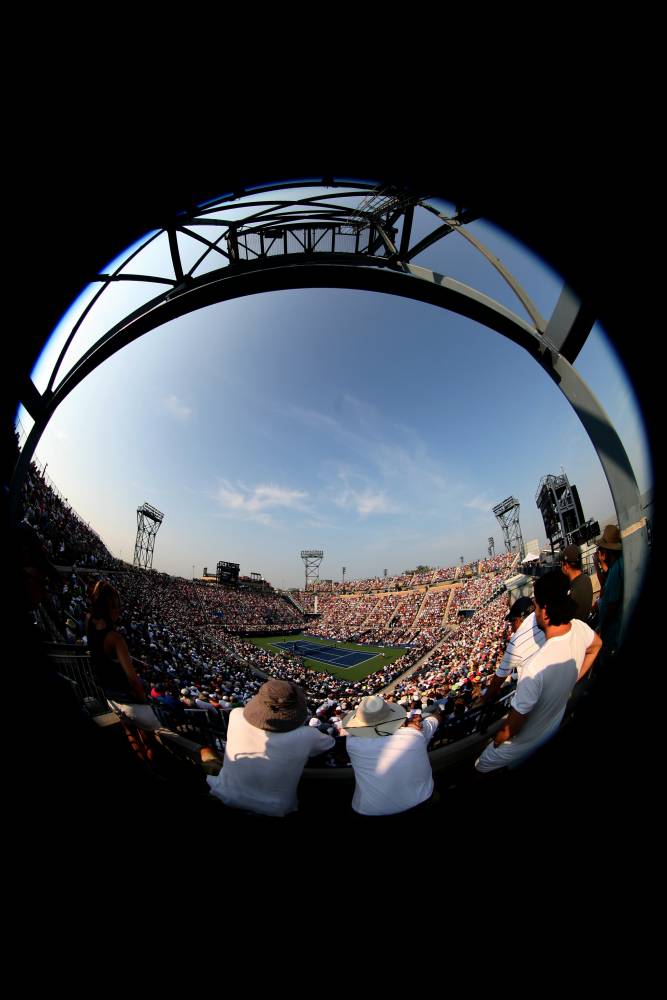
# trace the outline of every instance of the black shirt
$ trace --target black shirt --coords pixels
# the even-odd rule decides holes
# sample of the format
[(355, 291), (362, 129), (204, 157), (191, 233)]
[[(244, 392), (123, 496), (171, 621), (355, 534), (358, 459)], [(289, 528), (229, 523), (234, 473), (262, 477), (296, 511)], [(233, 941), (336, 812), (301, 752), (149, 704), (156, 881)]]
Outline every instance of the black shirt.
[(104, 649), (104, 644), (106, 637), (115, 630), (108, 626), (102, 629), (96, 629), (92, 619), (88, 623), (87, 633), (88, 645), (91, 655), (91, 664), (98, 683), (103, 690), (107, 698), (126, 704), (138, 704), (139, 701), (122, 666), (108, 656)]

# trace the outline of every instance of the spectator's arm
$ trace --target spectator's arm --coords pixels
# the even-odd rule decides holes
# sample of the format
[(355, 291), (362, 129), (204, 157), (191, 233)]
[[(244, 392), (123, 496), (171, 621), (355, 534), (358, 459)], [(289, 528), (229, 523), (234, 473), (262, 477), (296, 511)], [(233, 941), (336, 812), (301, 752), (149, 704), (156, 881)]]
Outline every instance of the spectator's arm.
[(318, 732), (315, 727), (311, 727), (317, 734), (320, 738), (314, 745), (309, 753), (309, 757), (316, 756), (334, 747), (335, 745), (335, 739), (331, 736)]
[(597, 633), (593, 633), (593, 639), (590, 645), (587, 649), (577, 680), (577, 682), (581, 680), (590, 669), (598, 654), (602, 646), (602, 642), (600, 637)]
[(529, 715), (522, 715), (514, 709), (511, 709), (505, 723), (497, 733), (494, 738), (494, 746), (497, 747), (509, 739), (518, 734), (523, 727)]
[[(435, 735), (439, 728), (440, 723), (443, 717), (441, 712), (438, 711), (421, 717), (422, 721), (421, 731), (428, 744)], [(436, 724), (434, 725), (429, 724), (431, 719)]]
[(506, 677), (501, 677), (494, 673), (482, 697), (482, 704), (488, 704), (496, 698), (500, 690), (506, 679)]

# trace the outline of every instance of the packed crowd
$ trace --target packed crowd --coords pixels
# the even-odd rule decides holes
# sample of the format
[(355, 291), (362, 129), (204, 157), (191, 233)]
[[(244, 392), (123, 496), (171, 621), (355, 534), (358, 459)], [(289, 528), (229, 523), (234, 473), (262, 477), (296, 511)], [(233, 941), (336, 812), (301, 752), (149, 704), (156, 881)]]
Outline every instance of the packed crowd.
[[(185, 624), (191, 611), (187, 581), (175, 580), (142, 570), (134, 569), (112, 575), (126, 609), (120, 629), (133, 655), (142, 684), (160, 709), (178, 723), (188, 710), (206, 711), (213, 720), (223, 720), (233, 708), (247, 703), (267, 676), (292, 681), (305, 690), (311, 715), (326, 726), (341, 712), (355, 707), (364, 697), (381, 691), (406, 672), (431, 648), (432, 636), (424, 637), (394, 662), (361, 681), (351, 682), (305, 667), (301, 659), (287, 652), (268, 653), (242, 637), (229, 635), (224, 629)], [(426, 707), (436, 701), (447, 704), (447, 724), (462, 719), (475, 703), (480, 684), (494, 669), (504, 649), (506, 598), (499, 598), (453, 632), (441, 647), (434, 651), (418, 672), (399, 684), (389, 698), (398, 701), (418, 701)], [(332, 753), (331, 762), (341, 761), (340, 753)], [(472, 693), (461, 709), (461, 697)]]
[(429, 632), (436, 634), (444, 623), (446, 609), (455, 588), (445, 587), (440, 589), (427, 592), (424, 602), (418, 617), (414, 623), (419, 630), (419, 634)]
[(400, 644), (408, 642), (415, 631), (417, 616), (427, 594), (424, 590), (403, 592), (399, 591), (383, 594), (362, 594), (342, 598), (332, 597), (320, 598), (318, 605), (319, 617), (307, 629), (311, 634), (322, 635), (341, 641), (351, 641), (363, 644)]
[(319, 599), (319, 611), (320, 617), (307, 630), (312, 634), (325, 634), (330, 638), (342, 641), (356, 641), (361, 634), (364, 623), (373, 609), (376, 598), (363, 594), (348, 597)]
[[(436, 568), (420, 573), (412, 572), (386, 577), (380, 577), (342, 582), (330, 581), (317, 581), (309, 584), (308, 591), (300, 591), (297, 598), (304, 607), (309, 597), (315, 594), (336, 594), (369, 593), (383, 591), (402, 590), (422, 586), (432, 586), (438, 583), (453, 581), (460, 572), (461, 567), (450, 567)], [(477, 562), (469, 566), (474, 566), (477, 573)]]
[(466, 579), (460, 587), (456, 589), (448, 606), (447, 615), (448, 620), (453, 622), (457, 620), (460, 612), (464, 610), (477, 610), (493, 598), (503, 586), (503, 574), (495, 572), (479, 578)]
[(388, 623), (392, 634), (392, 638), (395, 643), (407, 642), (411, 637), (417, 622), (417, 616), (425, 600), (426, 592), (420, 590), (407, 593), (399, 604), (392, 619)]
[(502, 657), (508, 637), (508, 627), (505, 617), (507, 613), (507, 594), (500, 594), (489, 604), (477, 610), (473, 616), (448, 633), (445, 639), (412, 676), (396, 688), (399, 693), (411, 696), (418, 690), (428, 694), (434, 689), (446, 687), (455, 691), (460, 687), (478, 685), (494, 672)]
[(518, 557), (516, 553), (501, 553), (486, 560), (479, 561), (478, 570), (480, 575), (487, 573), (501, 573), (508, 572), (513, 563), (518, 562)]
[(256, 590), (251, 587), (234, 588), (212, 584), (198, 583), (193, 585), (194, 596), (203, 604), (209, 619), (215, 619), (231, 631), (273, 631), (277, 633), (300, 629), (304, 623), (304, 618), (291, 603), (281, 596), (272, 591)]
[(23, 489), (19, 509), (19, 517), (33, 528), (43, 545), (49, 558), (58, 565), (72, 565), (109, 567), (120, 565), (120, 561), (114, 559), (95, 532), (77, 515), (75, 511), (52, 490), (44, 477), (33, 464), (29, 469)]
[[(124, 637), (134, 661), (141, 684), (160, 711), (177, 723), (194, 710), (222, 721), (233, 708), (248, 703), (267, 676), (295, 682), (305, 689), (312, 718), (323, 728), (334, 728), (341, 713), (357, 706), (362, 698), (384, 690), (431, 652), (417, 673), (400, 682), (387, 700), (447, 704), (449, 721), (470, 708), (482, 680), (495, 669), (504, 647), (507, 598), (492, 599), (501, 582), (508, 558), (500, 556), (483, 577), (437, 591), (397, 591), (379, 596), (365, 591), (351, 598), (321, 597), (316, 631), (331, 638), (348, 638), (353, 633), (359, 641), (375, 642), (410, 638), (411, 645), (399, 659), (356, 683), (305, 667), (302, 659), (287, 652), (270, 654), (234, 632), (284, 630), (301, 625), (296, 608), (272, 591), (237, 590), (190, 581), (147, 570), (132, 568), (114, 559), (95, 534), (61, 502), (33, 468), (25, 486), (22, 528), (43, 547), (51, 566), (39, 606), (46, 639), (86, 645), (85, 620), (92, 585), (103, 575), (119, 590), (123, 611), (118, 630)], [(442, 621), (445, 606), (456, 598), (456, 608), (478, 608), (474, 616), (454, 630)]]

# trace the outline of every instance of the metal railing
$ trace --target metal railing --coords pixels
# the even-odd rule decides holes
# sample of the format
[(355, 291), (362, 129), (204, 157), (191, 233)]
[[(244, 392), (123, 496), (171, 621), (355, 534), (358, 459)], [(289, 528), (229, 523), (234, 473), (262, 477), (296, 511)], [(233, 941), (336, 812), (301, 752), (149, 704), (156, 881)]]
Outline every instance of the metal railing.
[(163, 725), (171, 731), (184, 737), (201, 746), (207, 746), (221, 754), (224, 753), (227, 735), (227, 720), (223, 713), (218, 714), (216, 710), (209, 711), (197, 709), (185, 709), (182, 718), (178, 718), (175, 714), (153, 703), (153, 708)]
[(97, 682), (91, 665), (89, 652), (82, 647), (74, 647), (66, 644), (54, 643), (45, 643), (47, 654), (58, 673), (69, 681), (75, 694), (82, 705), (93, 716), (109, 713), (110, 709), (103, 691)]
[(507, 712), (509, 708), (509, 702), (515, 692), (516, 685), (512, 682), (509, 690), (504, 693), (488, 706), (480, 706), (467, 712), (458, 720), (450, 722), (442, 721), (438, 729), (429, 744), (429, 750), (452, 744), (475, 733), (484, 734), (488, 728), (501, 719)]

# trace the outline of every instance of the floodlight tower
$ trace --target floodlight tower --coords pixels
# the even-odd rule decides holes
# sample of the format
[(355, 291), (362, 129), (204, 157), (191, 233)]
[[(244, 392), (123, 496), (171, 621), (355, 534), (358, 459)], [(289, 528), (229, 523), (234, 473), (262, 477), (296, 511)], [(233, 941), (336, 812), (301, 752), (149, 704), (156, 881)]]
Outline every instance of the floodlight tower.
[(489, 536), (488, 541), (488, 557), (491, 558), (495, 555), (495, 545), (493, 537)]
[(519, 520), (519, 512), (520, 506), (519, 501), (512, 496), (507, 498), (493, 508), (493, 512), (501, 527), (507, 552), (518, 552), (523, 556), (523, 542)]
[(133, 566), (152, 569), (153, 554), (155, 537), (164, 518), (164, 514), (145, 502), (141, 507), (137, 508), (137, 531)]
[(319, 567), (322, 561), (324, 554), (322, 550), (303, 550), (301, 554), (305, 567), (305, 590), (307, 590), (309, 582), (315, 583), (319, 581)]

